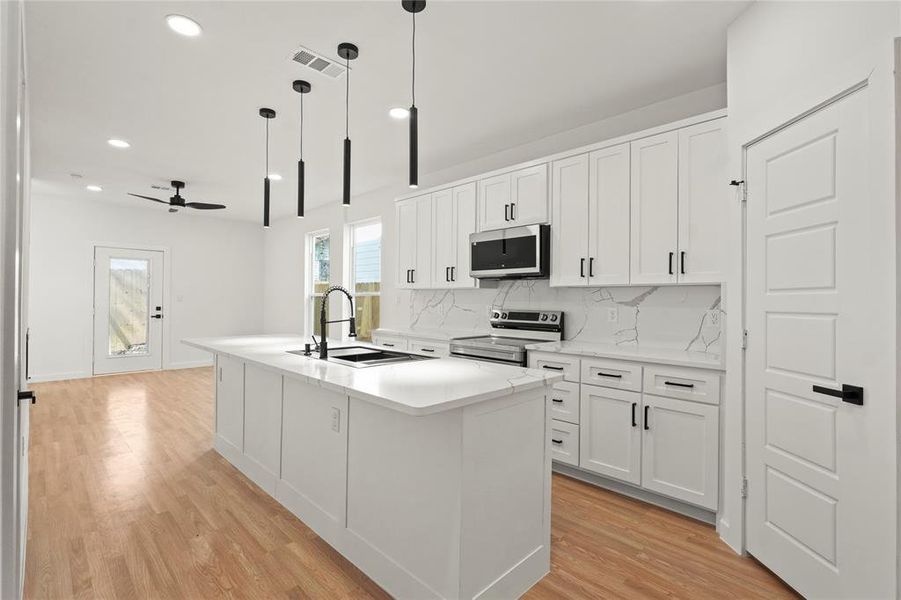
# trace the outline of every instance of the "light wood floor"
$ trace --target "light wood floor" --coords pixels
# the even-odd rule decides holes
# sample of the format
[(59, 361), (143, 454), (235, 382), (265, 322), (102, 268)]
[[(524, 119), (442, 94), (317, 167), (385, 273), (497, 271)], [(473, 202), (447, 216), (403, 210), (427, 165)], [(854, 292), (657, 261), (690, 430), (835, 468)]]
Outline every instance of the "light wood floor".
[[(270, 598), (387, 598), (384, 592), (280, 505), (256, 487), (210, 448), (213, 411), (211, 369), (186, 370), (124, 375), (34, 385), (40, 400), (32, 409), (29, 522), (25, 598), (210, 598), (224, 596)], [(527, 594), (528, 598), (778, 598), (794, 596), (772, 575), (751, 559), (738, 557), (719, 540), (711, 527), (555, 474), (553, 488), (552, 572)]]

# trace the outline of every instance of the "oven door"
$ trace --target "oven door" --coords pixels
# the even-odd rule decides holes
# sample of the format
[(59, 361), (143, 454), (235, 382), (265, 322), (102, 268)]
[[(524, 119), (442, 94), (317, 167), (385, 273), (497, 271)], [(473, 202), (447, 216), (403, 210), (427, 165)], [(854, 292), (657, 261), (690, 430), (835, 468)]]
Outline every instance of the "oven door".
[(474, 233), (470, 236), (471, 276), (475, 278), (496, 279), (521, 278), (547, 278), (549, 274), (549, 259), (550, 237), (549, 225), (533, 225), (499, 230)]

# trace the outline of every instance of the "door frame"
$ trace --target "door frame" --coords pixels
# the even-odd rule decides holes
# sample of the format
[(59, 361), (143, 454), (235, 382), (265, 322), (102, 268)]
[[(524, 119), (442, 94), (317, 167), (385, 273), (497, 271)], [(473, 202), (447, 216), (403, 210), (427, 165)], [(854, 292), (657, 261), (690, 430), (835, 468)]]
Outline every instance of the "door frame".
[(94, 309), (96, 305), (96, 283), (95, 279), (96, 273), (95, 257), (97, 248), (112, 248), (128, 250), (150, 251), (161, 252), (163, 256), (163, 319), (161, 337), (161, 370), (166, 370), (170, 368), (171, 354), (170, 350), (171, 330), (171, 320), (169, 316), (171, 312), (171, 283), (170, 250), (168, 246), (159, 246), (148, 244), (139, 244), (116, 242), (106, 242), (92, 241), (89, 248), (90, 256), (92, 291), (91, 298), (92, 302), (91, 329), (91, 377), (100, 376), (94, 374), (95, 362), (95, 354), (94, 349), (96, 330), (94, 323), (95, 318)]

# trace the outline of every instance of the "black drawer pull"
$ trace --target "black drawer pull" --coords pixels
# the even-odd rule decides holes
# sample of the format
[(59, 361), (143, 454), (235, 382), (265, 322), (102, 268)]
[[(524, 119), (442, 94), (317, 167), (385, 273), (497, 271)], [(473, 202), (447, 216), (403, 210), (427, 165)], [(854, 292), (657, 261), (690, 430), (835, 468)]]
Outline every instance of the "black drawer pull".
[(563, 400), (561, 399), (556, 398), (552, 398), (552, 402), (557, 403), (563, 403)]
[(429, 348), (421, 348), (420, 350), (424, 352), (435, 352), (435, 349)]
[(828, 395), (840, 398), (844, 402), (859, 405), (863, 405), (863, 401), (864, 391), (862, 387), (845, 384), (843, 384), (841, 390), (836, 390), (816, 385), (811, 386), (814, 392)]
[(664, 381), (665, 386), (666, 385), (685, 388), (694, 388), (694, 384), (692, 383), (683, 383), (667, 381)]
[(546, 365), (542, 365), (542, 369), (561, 371), (563, 370), (563, 367)]
[(562, 439), (551, 439), (552, 443), (559, 445), (562, 445), (563, 441)]
[(596, 372), (597, 376), (611, 378), (619, 378), (617, 379), (624, 377), (620, 374), (613, 374), (601, 372)]
[(648, 417), (650, 405), (645, 405), (644, 408), (644, 430), (648, 430), (650, 429), (649, 424)]
[(395, 345), (396, 344), (385, 342), (381, 345), (388, 347), (394, 347)]
[(636, 417), (636, 411), (637, 403), (633, 402), (631, 406), (631, 424), (632, 428), (637, 426)]

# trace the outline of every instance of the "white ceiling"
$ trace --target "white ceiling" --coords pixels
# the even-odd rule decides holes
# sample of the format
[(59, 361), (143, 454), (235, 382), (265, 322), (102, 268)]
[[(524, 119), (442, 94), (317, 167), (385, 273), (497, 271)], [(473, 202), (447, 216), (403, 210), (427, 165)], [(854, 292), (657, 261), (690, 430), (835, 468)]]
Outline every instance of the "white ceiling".
[[(299, 44), (335, 58), (337, 43), (350, 40), (360, 46), (360, 58), (352, 63), (350, 128), (353, 142), (353, 190), (357, 194), (407, 180), (407, 125), (386, 115), (389, 107), (410, 105), (410, 15), (394, 0), (387, 2), (28, 2), (26, 18), (31, 109), (32, 168), (36, 190), (133, 205), (147, 202), (124, 195), (128, 191), (166, 198), (149, 186), (185, 179), (187, 199), (228, 204), (217, 216), (261, 220), (265, 121), (256, 112), (261, 105), (277, 109), (278, 116), (271, 124), (270, 171), (281, 173), (285, 180), (273, 184), (273, 218), (294, 213), (300, 96), (291, 89), (292, 79), (308, 79), (314, 88), (305, 98), (305, 151), (308, 206), (339, 201), (344, 113), (344, 79), (333, 80), (288, 60)], [(433, 0), (417, 18), (417, 105), (420, 110), (420, 176), (486, 155), (725, 80), (725, 29), (749, 2), (441, 2)], [(203, 36), (186, 39), (167, 29), (165, 15), (185, 13), (203, 25)], [(114, 136), (131, 142), (129, 150), (113, 150), (105, 141)], [(103, 185), (102, 194), (84, 192), (87, 183)]]

